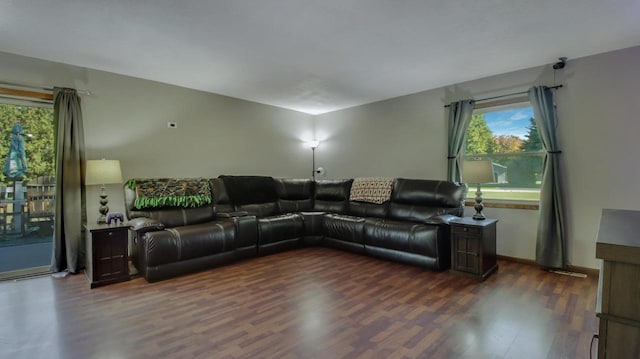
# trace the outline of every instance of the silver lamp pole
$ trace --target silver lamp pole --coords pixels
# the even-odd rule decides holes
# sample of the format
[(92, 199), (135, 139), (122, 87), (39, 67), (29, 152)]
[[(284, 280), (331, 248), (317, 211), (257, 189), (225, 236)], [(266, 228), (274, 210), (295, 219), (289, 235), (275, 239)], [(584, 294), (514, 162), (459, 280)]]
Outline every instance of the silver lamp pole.
[(314, 182), (315, 180), (315, 176), (316, 172), (315, 165), (315, 147), (312, 147), (312, 178)]
[(311, 148), (312, 150), (312, 178), (315, 182), (316, 169), (315, 164), (315, 149), (319, 146), (320, 142), (321, 141), (315, 139), (310, 141), (306, 142), (307, 146)]

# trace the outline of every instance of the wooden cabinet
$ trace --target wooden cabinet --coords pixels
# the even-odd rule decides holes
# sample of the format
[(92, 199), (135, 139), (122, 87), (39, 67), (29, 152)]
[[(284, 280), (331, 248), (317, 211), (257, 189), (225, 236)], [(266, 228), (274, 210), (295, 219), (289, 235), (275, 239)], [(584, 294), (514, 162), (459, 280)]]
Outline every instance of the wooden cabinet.
[(463, 217), (465, 218), (455, 219), (450, 222), (451, 228), (452, 266), (451, 271), (455, 273), (468, 275), (482, 281), (498, 269), (496, 254), (496, 227), (497, 219), (474, 220), (470, 217)]
[(640, 211), (605, 209), (602, 212), (596, 245), (596, 257), (603, 260), (600, 272), (596, 313), (600, 320), (599, 330), (598, 353), (598, 358), (640, 358), (640, 239), (638, 235), (640, 227)]
[(85, 225), (86, 231), (86, 268), (85, 272), (92, 288), (104, 285), (125, 281), (130, 279), (128, 260), (128, 245), (129, 225), (96, 225)]

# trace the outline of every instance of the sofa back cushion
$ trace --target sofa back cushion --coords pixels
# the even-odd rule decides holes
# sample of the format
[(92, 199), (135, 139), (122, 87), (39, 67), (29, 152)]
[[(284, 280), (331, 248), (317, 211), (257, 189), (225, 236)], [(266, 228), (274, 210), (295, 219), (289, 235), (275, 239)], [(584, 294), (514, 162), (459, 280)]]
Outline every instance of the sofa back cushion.
[(389, 201), (382, 204), (377, 204), (365, 202), (353, 201), (349, 201), (349, 214), (354, 216), (363, 217), (370, 217), (385, 218), (387, 215), (389, 205)]
[(318, 180), (315, 184), (314, 207), (316, 211), (332, 212), (344, 214), (348, 213), (350, 191), (353, 180), (351, 179), (346, 179), (344, 180)]
[(223, 175), (218, 177), (223, 181), (228, 195), (231, 201), (236, 207), (249, 204), (257, 204), (273, 202), (277, 202), (277, 193), (274, 178), (265, 176), (233, 176)]
[(281, 213), (297, 212), (302, 211), (309, 211), (313, 209), (313, 181), (308, 179), (276, 179), (275, 181), (277, 194), (278, 194), (278, 208)]
[(459, 216), (463, 215), (464, 205), (464, 201), (467, 191), (467, 186), (464, 184), (446, 181), (434, 180), (428, 180), (406, 179), (398, 178), (395, 181), (388, 212), (388, 216), (393, 219), (425, 223), (429, 223), (429, 218), (443, 214), (451, 214)]
[(363, 177), (359, 178), (355, 178), (350, 191), (350, 200), (353, 201), (380, 204), (382, 204), (389, 201), (392, 192), (394, 180), (393, 178), (381, 177)]
[(214, 207), (216, 213), (223, 212), (234, 212), (235, 209), (230, 199), (223, 181), (219, 178), (212, 178), (208, 181), (210, 181), (212, 193), (212, 203)]
[(169, 228), (174, 227), (202, 223), (215, 220), (216, 216), (212, 206), (208, 204), (199, 207), (191, 208), (167, 207), (168, 208), (147, 209), (139, 210), (135, 208), (136, 192), (125, 184), (124, 188), (125, 202), (125, 207), (127, 218), (132, 219), (142, 217), (152, 218), (161, 222), (164, 226)]
[(350, 191), (349, 214), (360, 217), (374, 217), (383, 218), (387, 216), (388, 206), (394, 183), (394, 179), (390, 178), (374, 177), (368, 177), (364, 178), (356, 178), (353, 182)]

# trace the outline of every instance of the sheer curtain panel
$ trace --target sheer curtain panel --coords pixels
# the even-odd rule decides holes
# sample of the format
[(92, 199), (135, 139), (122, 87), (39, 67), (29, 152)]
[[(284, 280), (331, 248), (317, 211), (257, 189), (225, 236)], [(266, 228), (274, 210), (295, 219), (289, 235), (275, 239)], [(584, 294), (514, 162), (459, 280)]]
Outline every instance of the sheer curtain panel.
[(449, 105), (448, 141), (448, 181), (461, 182), (461, 176), (459, 156), (463, 145), (467, 129), (471, 120), (475, 102), (474, 100), (461, 100), (463, 101), (453, 102)]
[(544, 149), (546, 153), (544, 158), (539, 210), (539, 218), (536, 247), (536, 262), (542, 266), (549, 268), (566, 268), (564, 216), (562, 196), (562, 184), (560, 178), (560, 151), (556, 135), (557, 117), (553, 100), (553, 94), (551, 89), (545, 86), (537, 86), (529, 89), (528, 96), (534, 110), (535, 120)]

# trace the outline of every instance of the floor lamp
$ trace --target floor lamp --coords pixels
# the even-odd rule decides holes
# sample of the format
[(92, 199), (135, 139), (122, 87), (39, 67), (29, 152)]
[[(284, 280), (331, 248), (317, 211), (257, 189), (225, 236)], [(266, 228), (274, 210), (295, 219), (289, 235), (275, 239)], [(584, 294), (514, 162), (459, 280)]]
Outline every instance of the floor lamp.
[(100, 160), (88, 160), (86, 164), (86, 172), (85, 185), (101, 185), (99, 216), (97, 222), (99, 224), (106, 224), (106, 216), (109, 210), (106, 189), (106, 184), (117, 184), (122, 183), (122, 176), (119, 160), (109, 160), (104, 159)]
[(477, 188), (474, 208), (477, 212), (473, 215), (473, 219), (478, 220), (482, 220), (486, 219), (482, 211), (484, 207), (482, 203), (482, 199), (481, 184), (486, 183), (495, 183), (495, 178), (492, 161), (486, 160), (482, 160), (480, 161), (464, 161), (462, 169), (462, 180), (467, 183), (473, 183), (477, 184)]
[(312, 178), (315, 182), (316, 169), (315, 164), (315, 149), (319, 146), (320, 142), (319, 140), (312, 140), (307, 142), (307, 146), (311, 148), (312, 150)]

